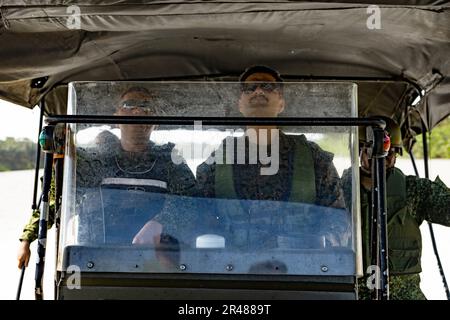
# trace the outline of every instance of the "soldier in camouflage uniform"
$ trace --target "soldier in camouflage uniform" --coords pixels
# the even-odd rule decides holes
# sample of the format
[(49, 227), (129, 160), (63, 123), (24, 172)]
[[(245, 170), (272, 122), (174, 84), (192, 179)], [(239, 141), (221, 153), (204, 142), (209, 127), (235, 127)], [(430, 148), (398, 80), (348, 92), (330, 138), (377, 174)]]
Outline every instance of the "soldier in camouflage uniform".
[[(29, 221), (25, 226), (22, 234), (20, 238), (19, 237), (20, 243), (18, 253), (18, 268), (21, 269), (23, 265), (28, 266), (29, 261), (31, 253), (30, 250), (30, 245), (36, 238), (37, 240), (39, 226), (40, 214), (40, 209), (36, 209), (32, 211), (32, 215)], [(49, 219), (47, 222), (47, 226), (50, 230), (54, 223), (55, 213), (55, 186), (54, 179), (52, 178), (50, 191), (49, 204)], [(41, 182), (42, 184), (42, 177)], [(51, 176), (54, 177), (54, 175)]]
[[(79, 242), (93, 243), (124, 244), (139, 243), (139, 230), (164, 207), (168, 194), (187, 195), (195, 191), (195, 179), (191, 171), (183, 160), (174, 162), (173, 157), (177, 155), (173, 143), (158, 145), (149, 140), (155, 126), (144, 124), (134, 125), (120, 124), (121, 136), (119, 141), (111, 132), (105, 132), (97, 137), (97, 145), (101, 146), (95, 150), (77, 150), (77, 192), (84, 190), (86, 194), (76, 197), (82, 201), (79, 205), (80, 219), (87, 217), (89, 221), (81, 221), (80, 225), (88, 227), (79, 229)], [(121, 98), (121, 104), (114, 115), (123, 116), (141, 116), (158, 114), (160, 111), (153, 101), (153, 98), (146, 89), (138, 87), (129, 89)]]
[[(450, 227), (450, 191), (438, 176), (434, 182), (414, 176), (405, 176), (402, 171), (394, 166), (397, 154), (402, 151), (402, 140), (399, 126), (390, 119), (385, 118), (387, 125), (386, 129), (391, 139), (391, 148), (386, 158), (386, 183), (388, 226), (388, 255), (390, 279), (390, 299), (421, 300), (426, 299), (420, 288), (421, 256), (422, 246), (420, 226), (424, 220)], [(370, 265), (369, 235), (370, 225), (369, 218), (371, 198), (371, 168), (367, 153), (367, 149), (362, 143), (360, 175), (361, 185), (360, 192), (361, 200), (364, 270)], [(351, 170), (345, 170), (342, 178), (345, 194), (346, 202), (351, 204)], [(359, 282), (359, 299), (370, 299), (370, 291), (366, 285), (367, 277), (363, 277)], [(364, 140), (366, 130), (360, 130), (360, 139)]]
[[(239, 145), (239, 139), (245, 139), (245, 150), (234, 150), (234, 164), (219, 164), (209, 159), (199, 166), (197, 170), (198, 189), (201, 197), (212, 198), (238, 199), (243, 201), (232, 201), (222, 205), (217, 201), (217, 209), (208, 209), (215, 213), (210, 215), (203, 210), (189, 209), (188, 201), (180, 213), (180, 208), (175, 208), (177, 214), (171, 213), (156, 216), (148, 230), (150, 236), (146, 239), (151, 243), (151, 238), (163, 230), (177, 237), (185, 237), (193, 229), (201, 228), (197, 223), (209, 224), (210, 230), (222, 229), (227, 236), (227, 243), (239, 248), (259, 247), (272, 248), (277, 246), (277, 232), (282, 230), (290, 235), (313, 231), (304, 229), (306, 225), (316, 228), (318, 233), (326, 234), (329, 245), (346, 245), (350, 223), (344, 210), (339, 210), (342, 214), (335, 224), (322, 224), (317, 220), (318, 206), (322, 206), (323, 216), (327, 216), (327, 207), (344, 208), (344, 201), (339, 177), (332, 161), (334, 155), (321, 149), (317, 144), (307, 141), (304, 136), (290, 136), (279, 131), (279, 140), (274, 142), (279, 144), (279, 169), (275, 174), (263, 175), (261, 169), (268, 167), (258, 162), (250, 165), (248, 149), (250, 144), (254, 144), (259, 155), (260, 141), (251, 140), (246, 136), (234, 140), (234, 148)], [(239, 101), (239, 109), (244, 116), (275, 117), (284, 110), (284, 104), (282, 80), (277, 71), (263, 66), (255, 66), (246, 70), (240, 77), (242, 92)], [(316, 209), (302, 210), (305, 214), (299, 215), (299, 210), (289, 210), (290, 213), (283, 212), (282, 208), (286, 208), (285, 202), (305, 203)], [(270, 132), (276, 127), (252, 126), (254, 130), (266, 129), (268, 133), (268, 153), (270, 153)], [(245, 164), (237, 164), (238, 151), (246, 155)], [(228, 142), (224, 141), (221, 148), (225, 149)], [(200, 222), (193, 214), (202, 217)], [(212, 154), (210, 158), (215, 158), (217, 152)], [(226, 155), (227, 151), (223, 150), (222, 155)]]
[[(197, 180), (204, 197), (248, 200), (237, 204), (237, 208), (227, 208), (223, 214), (225, 222), (225, 229), (236, 247), (256, 247), (273, 248), (281, 245), (277, 240), (277, 236), (299, 237), (306, 234), (326, 235), (327, 246), (341, 245), (347, 241), (341, 239), (347, 234), (345, 228), (350, 225), (345, 220), (345, 212), (341, 210), (342, 215), (336, 215), (336, 219), (321, 219), (327, 217), (328, 210), (324, 207), (344, 208), (344, 202), (338, 174), (333, 164), (333, 154), (323, 150), (316, 144), (306, 140), (305, 136), (287, 135), (274, 127), (258, 126), (251, 126), (247, 129), (253, 129), (261, 136), (260, 129), (277, 130), (279, 137), (278, 141), (273, 141), (267, 147), (273, 147), (273, 143), (278, 143), (278, 157), (279, 165), (276, 174), (263, 175), (261, 169), (265, 167), (259, 158), (256, 164), (251, 164), (246, 158), (245, 164), (238, 164), (237, 159), (231, 164), (212, 163), (208, 160), (197, 168)], [(277, 71), (263, 66), (254, 66), (246, 70), (240, 77), (241, 87), (241, 95), (239, 101), (239, 110), (245, 117), (276, 117), (284, 110), (284, 102), (282, 79)], [(257, 155), (262, 144), (250, 135), (235, 139), (234, 146), (239, 145), (238, 139), (245, 139), (245, 150), (235, 150), (236, 159), (239, 151), (248, 156), (251, 143), (256, 144)], [(282, 202), (311, 204), (308, 210), (289, 210)], [(229, 142), (224, 142), (221, 147), (225, 149)], [(337, 224), (329, 224), (334, 220)]]
[[(115, 135), (107, 131), (100, 133), (96, 138), (96, 147), (88, 149), (78, 148), (77, 153), (77, 199), (82, 199), (87, 203), (79, 204), (81, 209), (89, 208), (87, 198), (91, 199), (92, 204), (100, 202), (99, 198), (94, 197), (99, 193), (91, 193), (91, 196), (78, 194), (87, 187), (93, 190), (98, 190), (100, 185), (108, 185), (112, 188), (120, 188), (121, 184), (136, 181), (144, 181), (152, 190), (145, 191), (179, 194), (189, 194), (195, 190), (195, 178), (185, 162), (178, 160), (179, 165), (175, 165), (171, 158), (175, 155), (173, 143), (159, 146), (148, 140), (154, 128), (154, 125), (120, 125), (121, 135), (120, 141)], [(115, 114), (123, 116), (142, 116), (152, 114), (156, 111), (151, 101), (152, 95), (143, 87), (134, 87), (127, 90), (121, 97), (119, 106)], [(35, 210), (29, 223), (25, 226), (18, 257), (20, 268), (24, 262), (27, 266), (30, 255), (29, 244), (37, 238), (39, 217), (39, 210)], [(53, 224), (54, 216), (54, 186), (52, 182), (52, 189), (50, 197), (50, 208), (49, 227)], [(86, 233), (90, 240), (99, 238), (99, 232)], [(149, 215), (154, 214), (159, 207), (155, 206), (147, 210)], [(134, 236), (145, 222), (135, 227)], [(130, 200), (126, 202), (133, 206), (138, 205)], [(119, 231), (121, 226), (115, 225), (114, 230)], [(134, 224), (129, 216), (130, 220), (127, 225)], [(139, 191), (143, 186), (138, 186)], [(86, 223), (91, 228), (92, 224)], [(129, 239), (130, 243), (133, 237)]]

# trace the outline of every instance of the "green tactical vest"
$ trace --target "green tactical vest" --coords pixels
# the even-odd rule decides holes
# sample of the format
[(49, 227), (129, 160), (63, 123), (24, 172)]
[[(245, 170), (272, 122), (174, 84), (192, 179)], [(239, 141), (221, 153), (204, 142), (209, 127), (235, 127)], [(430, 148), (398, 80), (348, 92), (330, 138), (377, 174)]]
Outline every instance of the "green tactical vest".
[[(407, 213), (406, 179), (403, 173), (397, 168), (393, 168), (387, 178), (386, 185), (387, 203), (388, 225), (388, 247), (389, 271), (391, 275), (421, 273), (421, 266), (420, 262), (422, 247), (421, 235), (418, 223), (414, 217)], [(361, 190), (361, 207), (363, 231), (363, 244), (365, 261), (365, 267), (370, 266), (369, 235), (370, 226), (369, 221), (369, 195), (370, 191)]]
[[(236, 200), (227, 202), (226, 208), (217, 208), (222, 215), (228, 217), (228, 230), (232, 235), (234, 245), (240, 248), (246, 247), (248, 243), (257, 243), (266, 248), (272, 247), (276, 241), (275, 236), (269, 226), (278, 224), (288, 226), (285, 232), (305, 232), (301, 229), (305, 224), (304, 218), (308, 214), (290, 214), (274, 216), (270, 211), (274, 211), (273, 207), (269, 210), (264, 210), (269, 206), (276, 206), (277, 202), (267, 201), (269, 202), (253, 201), (253, 208), (244, 208), (240, 201), (235, 188), (233, 176), (233, 165), (221, 164), (216, 164), (215, 169), (215, 198), (238, 199)], [(294, 147), (292, 181), (292, 185), (289, 200), (289, 202), (300, 202), (310, 204), (314, 204), (316, 200), (316, 193), (314, 163), (311, 150), (305, 139), (304, 135), (293, 137), (295, 143)], [(255, 228), (249, 228), (249, 224), (258, 226)], [(225, 149), (223, 154), (227, 154)], [(273, 221), (277, 219), (281, 221)]]
[[(302, 135), (297, 138), (295, 138), (292, 183), (292, 189), (290, 195), (289, 201), (293, 202), (314, 203), (316, 199), (315, 176), (314, 163), (311, 150), (306, 141), (305, 137)], [(215, 196), (218, 198), (224, 198), (239, 199), (235, 190), (233, 176), (233, 166), (225, 164), (216, 164), (215, 169)], [(226, 154), (225, 148), (222, 154)]]

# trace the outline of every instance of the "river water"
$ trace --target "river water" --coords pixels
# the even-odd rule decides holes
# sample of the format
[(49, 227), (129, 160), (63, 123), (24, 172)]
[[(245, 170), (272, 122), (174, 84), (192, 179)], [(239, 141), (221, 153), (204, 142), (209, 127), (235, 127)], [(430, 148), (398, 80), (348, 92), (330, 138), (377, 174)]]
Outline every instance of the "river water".
[[(1, 236), (0, 249), (2, 253), (2, 260), (0, 264), (0, 272), (3, 276), (0, 292), (0, 299), (15, 299), (20, 275), (20, 271), (17, 267), (17, 250), (19, 246), (19, 237), (23, 227), (27, 222), (30, 217), (34, 179), (34, 170), (19, 171), (0, 172), (0, 234)], [(46, 258), (46, 268), (44, 276), (44, 299), (54, 299), (52, 278), (55, 268), (55, 252), (54, 248), (55, 234), (52, 228), (48, 235), (48, 246)], [(21, 295), (21, 299), (34, 299), (34, 278), (36, 259), (36, 241), (31, 246), (32, 255), (30, 261), (29, 266), (26, 270)]]
[[(0, 238), (0, 251), (2, 255), (0, 266), (0, 272), (2, 279), (0, 286), (0, 299), (15, 299), (18, 283), (20, 276), (20, 271), (17, 267), (16, 256), (19, 243), (18, 238), (24, 225), (29, 220), (33, 188), (34, 170), (29, 170), (23, 171), (0, 172)], [(423, 239), (422, 274), (422, 288), (428, 299), (445, 299), (445, 295), (432, 248), (427, 224), (425, 222), (421, 227)], [(44, 277), (44, 299), (54, 299), (53, 279), (55, 267), (55, 254), (54, 250), (55, 236), (54, 230), (50, 229), (47, 242), (46, 269)], [(442, 262), (448, 281), (450, 281), (450, 228), (434, 225), (435, 233)], [(21, 299), (34, 299), (34, 280), (36, 252), (36, 242), (31, 245), (32, 255), (29, 266), (26, 271), (21, 295)], [(430, 176), (433, 180), (438, 173), (445, 183), (450, 186), (450, 160), (433, 160), (430, 164)], [(398, 166), (407, 174), (414, 174), (411, 164), (407, 159), (398, 160)], [(420, 173), (423, 177), (423, 165), (420, 160), (418, 164)]]

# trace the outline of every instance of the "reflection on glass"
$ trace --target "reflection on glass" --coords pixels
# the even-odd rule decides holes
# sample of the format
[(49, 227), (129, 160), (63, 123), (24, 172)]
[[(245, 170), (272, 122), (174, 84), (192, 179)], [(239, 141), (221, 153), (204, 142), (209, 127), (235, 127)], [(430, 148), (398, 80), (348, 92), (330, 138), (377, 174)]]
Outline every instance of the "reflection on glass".
[[(101, 262), (95, 271), (156, 272), (323, 275), (325, 265), (329, 275), (355, 275), (354, 226), (355, 213), (346, 211), (339, 176), (343, 167), (350, 167), (353, 160), (349, 145), (351, 132), (349, 128), (261, 127), (233, 128), (217, 127), (134, 125), (102, 126), (70, 125), (65, 184), (64, 226), (66, 233), (63, 246), (73, 251), (84, 247)], [(141, 115), (234, 116), (252, 111), (243, 108), (239, 83), (163, 83), (141, 84), (131, 87), (120, 83), (86, 84), (72, 84), (71, 112), (75, 114), (90, 114), (92, 102), (97, 104), (96, 114)], [(285, 83), (284, 87), (286, 106), (280, 116), (349, 116), (354, 115), (353, 87), (346, 85)], [(280, 94), (280, 90), (272, 90), (270, 94)], [(134, 268), (125, 261), (133, 261)], [(249, 96), (256, 91), (247, 90)]]

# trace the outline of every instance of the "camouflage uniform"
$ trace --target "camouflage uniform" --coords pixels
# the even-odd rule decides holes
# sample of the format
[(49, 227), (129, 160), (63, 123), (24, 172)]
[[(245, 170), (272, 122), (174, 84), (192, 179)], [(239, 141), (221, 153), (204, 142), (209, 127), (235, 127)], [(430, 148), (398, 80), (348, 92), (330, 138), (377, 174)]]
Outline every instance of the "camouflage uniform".
[[(427, 300), (420, 288), (420, 274), (406, 274), (404, 275), (397, 275), (389, 277), (389, 298), (392, 300)], [(367, 278), (365, 277), (358, 279), (358, 300), (371, 300), (371, 290), (366, 286)]]
[[(213, 230), (227, 229), (228, 234), (232, 233), (233, 242), (241, 249), (244, 245), (245, 234), (252, 239), (252, 243), (257, 243), (266, 247), (273, 247), (274, 238), (282, 223), (287, 227), (282, 230), (292, 233), (311, 232), (311, 230), (304, 230), (303, 226), (308, 225), (320, 229), (324, 225), (317, 225), (317, 210), (303, 210), (300, 218), (298, 212), (285, 213), (282, 209), (289, 209), (286, 204), (291, 192), (292, 182), (294, 144), (298, 142), (299, 136), (290, 136), (280, 133), (279, 150), (279, 171), (273, 175), (261, 175), (260, 170), (262, 166), (260, 162), (254, 164), (232, 165), (233, 182), (237, 194), (237, 198), (244, 201), (235, 200), (233, 209), (233, 201), (227, 203), (223, 200), (217, 199), (215, 176), (216, 164), (206, 161), (197, 168), (197, 177), (199, 196), (210, 200), (197, 201), (196, 199), (186, 199), (182, 207), (174, 208), (174, 212), (167, 212), (156, 216), (155, 220), (159, 222), (164, 226), (164, 230), (177, 238), (184, 237), (188, 243), (192, 243), (192, 239), (187, 239), (187, 235), (198, 229)], [(322, 150), (316, 143), (306, 142), (312, 153), (313, 162), (315, 193), (316, 197), (312, 204), (324, 207), (344, 208), (344, 200), (339, 178), (332, 162), (333, 157), (331, 153)], [(325, 226), (329, 232), (347, 237), (349, 222), (345, 219), (336, 219), (336, 224)], [(251, 234), (238, 228), (251, 226), (255, 232)], [(327, 216), (326, 208), (322, 208), (323, 215)], [(211, 157), (215, 156), (214, 152)]]
[[(171, 158), (173, 144), (158, 146), (151, 142), (149, 146), (151, 153), (147, 153), (141, 156), (123, 151), (120, 146), (120, 140), (110, 132), (106, 131), (99, 134), (96, 140), (96, 147), (87, 149), (79, 148), (77, 152), (77, 204), (86, 210), (86, 205), (81, 202), (99, 203), (98, 193), (92, 193), (88, 196), (84, 194), (86, 188), (91, 188), (98, 189), (104, 177), (149, 178), (153, 178), (167, 181), (167, 192), (171, 194), (185, 195), (195, 193), (196, 187), (195, 179), (191, 171), (184, 162), (179, 165), (175, 165)], [(39, 225), (39, 209), (33, 211), (33, 214), (29, 222), (25, 227), (21, 240), (34, 241), (37, 237)], [(53, 174), (50, 196), (50, 209), (48, 225), (49, 229), (53, 224), (54, 220), (54, 205), (55, 201), (54, 176)], [(150, 172), (144, 175), (128, 173), (120, 170), (117, 165), (118, 161), (123, 169), (132, 167), (136, 171), (154, 164)], [(137, 227), (141, 227), (145, 222), (151, 218), (151, 212), (142, 223)], [(86, 223), (90, 229), (93, 225), (92, 221)], [(161, 209), (153, 206), (149, 211)], [(129, 206), (136, 206), (136, 203), (129, 202)], [(91, 237), (96, 237), (93, 229)]]
[[(261, 175), (260, 170), (262, 165), (259, 161), (257, 164), (233, 165), (233, 180), (235, 184), (236, 190), (240, 199), (284, 201), (287, 197), (286, 194), (289, 194), (292, 183), (293, 159), (293, 147), (297, 140), (296, 136), (292, 136), (286, 135), (280, 132), (279, 137), (279, 171), (274, 175)], [(344, 207), (343, 193), (340, 184), (339, 176), (332, 162), (333, 158), (333, 154), (322, 150), (317, 144), (307, 141), (313, 156), (316, 196), (315, 205), (326, 206), (340, 208)], [(203, 196), (212, 198), (216, 196), (214, 179), (215, 175), (215, 164), (209, 165), (205, 162), (198, 167), (197, 172), (197, 179), (199, 186), (199, 190)]]
[(91, 148), (79, 148), (77, 151), (77, 187), (98, 187), (106, 177), (159, 179), (167, 182), (167, 190), (169, 194), (188, 195), (194, 192), (195, 186), (195, 179), (191, 171), (184, 161), (180, 160), (181, 164), (175, 164), (172, 158), (172, 151), (175, 157), (180, 157), (174, 150), (174, 144), (170, 143), (162, 145), (157, 145), (150, 141), (148, 147), (148, 152), (138, 153), (124, 151), (121, 147), (120, 140), (113, 134), (108, 131), (99, 134), (96, 140), (97, 147)]
[[(25, 226), (22, 234), (19, 239), (20, 241), (25, 240), (29, 241), (30, 243), (37, 239), (39, 229), (40, 211), (38, 207), (37, 209), (33, 210), (32, 215), (28, 222)], [(55, 184), (54, 175), (52, 175), (52, 178), (49, 199), (49, 219), (47, 222), (47, 226), (49, 230), (54, 224), (55, 212)], [(41, 182), (42, 184), (42, 177)]]
[(78, 234), (80, 243), (131, 243), (132, 239), (146, 223), (166, 205), (166, 194), (187, 195), (195, 192), (195, 179), (189, 167), (183, 162), (177, 166), (172, 159), (173, 144), (157, 145), (150, 141), (147, 152), (139, 153), (127, 152), (122, 149), (118, 138), (108, 132), (101, 134), (102, 142), (99, 148), (77, 149), (77, 211), (79, 215), (81, 228)]
[[(424, 220), (446, 226), (450, 226), (450, 192), (443, 182), (438, 178), (433, 182), (427, 179), (422, 179), (415, 176), (405, 176), (406, 201), (405, 208), (408, 219), (402, 218), (403, 223), (410, 218), (417, 227), (409, 230), (415, 230), (417, 239), (420, 239), (420, 229), (418, 228)], [(410, 256), (409, 263), (402, 266), (408, 270), (401, 270), (399, 265), (393, 266), (391, 256), (393, 253), (389, 246), (390, 289), (390, 295), (391, 299), (408, 299), (421, 300), (426, 298), (420, 290), (420, 278), (419, 274), (421, 271), (420, 261), (421, 249), (421, 240), (417, 247), (417, 257)], [(346, 202), (351, 205), (351, 175), (349, 170), (344, 172), (342, 179), (345, 193)], [(370, 298), (370, 292), (366, 286), (366, 277), (359, 280), (360, 288), (359, 294), (362, 299)], [(395, 172), (402, 172), (397, 168), (387, 170), (387, 185)], [(361, 200), (370, 195), (370, 191), (361, 186)], [(394, 224), (388, 223), (388, 233), (391, 237), (391, 232), (394, 228)], [(363, 233), (363, 248), (367, 247), (364, 241), (367, 237)], [(387, 194), (388, 205), (391, 205), (390, 195)], [(395, 252), (397, 256), (402, 253)], [(390, 214), (388, 211), (388, 221)], [(397, 224), (395, 227), (402, 226)]]

